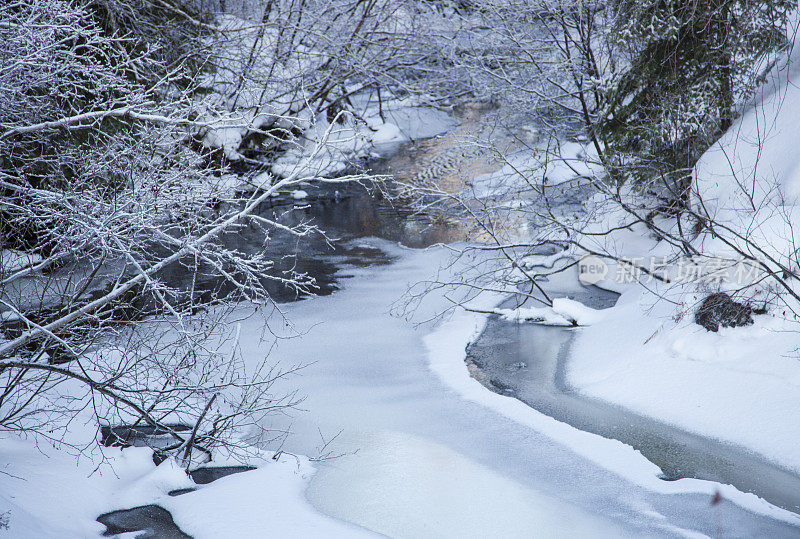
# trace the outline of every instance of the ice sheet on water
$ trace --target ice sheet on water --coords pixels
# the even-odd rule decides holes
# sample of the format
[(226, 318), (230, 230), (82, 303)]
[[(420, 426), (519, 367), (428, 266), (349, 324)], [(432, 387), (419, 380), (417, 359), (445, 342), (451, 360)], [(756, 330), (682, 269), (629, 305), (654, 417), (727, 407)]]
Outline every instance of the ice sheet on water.
[(522, 537), (533, 532), (549, 536), (615, 536), (624, 534), (624, 528), (599, 516), (522, 485), (485, 465), (480, 464), (441, 444), (400, 432), (382, 431), (360, 439), (361, 448), (358, 453), (320, 471), (308, 494), (310, 501), (325, 512), (343, 519), (356, 521), (371, 529), (391, 537)]
[[(627, 445), (576, 430), (527, 408), (523, 403), (491, 393), (468, 377), (463, 361), (465, 341), (480, 328), (480, 317), (461, 312), (436, 330), (428, 318), (451, 304), (440, 292), (428, 296), (410, 320), (390, 316), (391, 306), (412, 283), (432, 277), (450, 258), (446, 247), (415, 251), (380, 242), (398, 261), (386, 267), (348, 270), (354, 277), (343, 282), (344, 289), (332, 295), (283, 306), (294, 326), (280, 335), (301, 334), (295, 339), (276, 341), (268, 332), (260, 342), (264, 322), (245, 321), (242, 334), (256, 337), (241, 344), (244, 354), (257, 359), (275, 344), (272, 357), (285, 365), (308, 363), (301, 376), (288, 381), (286, 388), (298, 387), (307, 397), (303, 413), (288, 420), (294, 433), (283, 448), (312, 456), (322, 452), (344, 453), (343, 457), (322, 463), (308, 493), (312, 502), (324, 512), (392, 536), (419, 536), (422, 525), (427, 536), (478, 536), (493, 519), (498, 533), (507, 536), (530, 536), (532, 526), (546, 535), (558, 534), (564, 526), (593, 535), (658, 534), (675, 535), (677, 527), (715, 534), (707, 500), (717, 486), (699, 480), (665, 483), (657, 479), (658, 469)], [(777, 535), (788, 533), (783, 523), (750, 513), (730, 504), (726, 506), (726, 524), (744, 532), (768, 528)], [(793, 519), (750, 496), (738, 501), (771, 514)], [(441, 280), (466, 274), (458, 264), (440, 272)], [(339, 433), (334, 443), (323, 449), (324, 444)], [(489, 306), (499, 298), (486, 297)]]

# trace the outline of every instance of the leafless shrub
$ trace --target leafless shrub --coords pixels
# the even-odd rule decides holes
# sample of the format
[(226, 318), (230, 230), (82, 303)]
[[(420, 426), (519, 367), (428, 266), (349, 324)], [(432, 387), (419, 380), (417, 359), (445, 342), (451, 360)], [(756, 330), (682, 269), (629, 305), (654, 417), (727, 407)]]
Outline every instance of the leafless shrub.
[[(224, 127), (260, 130), (261, 126), (243, 122), (239, 107), (216, 107), (203, 93), (208, 64), (219, 50), (232, 50), (213, 20), (170, 0), (152, 3), (45, 1), (21, 0), (0, 5), (0, 36), (7, 47), (0, 61), (0, 239), (4, 250), (0, 275), (0, 302), (3, 319), (0, 359), (0, 429), (33, 434), (62, 443), (75, 443), (67, 434), (78, 422), (138, 428), (160, 438), (160, 452), (181, 456), (186, 463), (221, 446), (245, 452), (242, 436), (272, 436), (263, 426), (265, 417), (296, 406), (299, 397), (272, 393), (273, 383), (300, 366), (290, 366), (285, 371), (267, 361), (245, 363), (236, 346), (238, 335), (226, 330), (233, 302), (272, 305), (268, 283), (308, 292), (314, 285), (312, 277), (276, 266), (275, 259), (262, 253), (243, 253), (227, 246), (220, 238), (251, 224), (263, 231), (265, 246), (277, 233), (302, 238), (317, 232), (311, 224), (286, 225), (262, 207), (272, 194), (307, 181), (350, 182), (363, 176), (319, 179), (299, 165), (281, 178), (262, 173), (264, 163), (244, 173), (259, 180), (248, 193), (237, 192), (225, 183), (226, 164), (212, 160), (191, 142), (200, 134)], [(324, 148), (333, 126), (309, 150), (309, 160)], [(293, 122), (290, 109), (273, 113), (274, 122)], [(204, 289), (198, 282), (210, 275), (218, 285)], [(185, 276), (178, 282), (168, 279), (170, 272)], [(299, 88), (304, 74), (295, 74)]]

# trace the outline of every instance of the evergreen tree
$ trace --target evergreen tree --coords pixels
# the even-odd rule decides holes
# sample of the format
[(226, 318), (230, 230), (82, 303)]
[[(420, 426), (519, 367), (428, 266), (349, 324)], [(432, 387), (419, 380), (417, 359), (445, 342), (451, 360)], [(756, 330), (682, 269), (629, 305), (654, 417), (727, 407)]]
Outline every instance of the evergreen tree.
[(786, 44), (788, 18), (795, 2), (791, 0), (613, 0), (609, 5), (616, 49), (622, 53), (618, 71), (602, 87), (604, 106), (601, 112), (599, 129), (609, 155), (620, 173), (620, 178), (649, 182), (653, 180), (668, 180), (660, 185), (676, 190), (671, 198), (681, 199), (688, 172), (702, 153), (730, 126), (737, 106), (751, 97), (773, 54)]

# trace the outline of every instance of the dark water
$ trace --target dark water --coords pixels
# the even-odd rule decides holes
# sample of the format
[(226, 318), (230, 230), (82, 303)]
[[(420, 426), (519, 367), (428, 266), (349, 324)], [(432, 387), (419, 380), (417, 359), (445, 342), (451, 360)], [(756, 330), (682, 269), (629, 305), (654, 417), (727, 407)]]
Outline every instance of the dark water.
[[(386, 264), (392, 260), (383, 251), (352, 241), (360, 238), (375, 237), (398, 242), (408, 247), (420, 248), (441, 242), (450, 242), (463, 239), (458, 225), (416, 214), (397, 200), (389, 200), (374, 188), (355, 183), (335, 185), (312, 184), (299, 187), (308, 193), (308, 198), (294, 200), (288, 192), (267, 201), (254, 213), (290, 227), (312, 222), (321, 230), (301, 239), (281, 230), (271, 231), (268, 238), (261, 227), (249, 225), (220, 237), (223, 247), (249, 254), (260, 254), (275, 263), (272, 275), (289, 276), (291, 272), (313, 278), (313, 285), (306, 291), (299, 291), (267, 278), (260, 280), (273, 300), (280, 302), (294, 301), (312, 293), (316, 295), (328, 295), (337, 289), (337, 274), (342, 267)], [(234, 292), (232, 286), (209, 271), (201, 270), (195, 278), (182, 264), (177, 264), (160, 274), (163, 281), (180, 290), (212, 295), (216, 298), (230, 297)]]
[[(778, 506), (800, 514), (800, 476), (770, 463), (740, 447), (710, 438), (699, 436), (607, 403), (582, 396), (569, 386), (565, 378), (571, 343), (576, 329), (507, 321), (495, 316), (489, 320), (483, 334), (468, 348), (467, 361), (475, 367), (475, 377), (493, 391), (518, 399), (546, 415), (585, 431), (621, 441), (633, 447), (662, 469), (664, 481), (685, 478), (698, 478), (732, 485), (743, 491), (753, 493)], [(591, 287), (572, 297), (596, 308), (608, 307), (614, 303), (616, 295)]]
[[(96, 520), (105, 525), (106, 529), (103, 536), (112, 536), (124, 533), (141, 532), (135, 536), (139, 539), (191, 539), (191, 536), (182, 531), (174, 521), (172, 515), (165, 509), (157, 505), (147, 505), (113, 511), (99, 516)], [(193, 470), (188, 474), (197, 485), (204, 485), (235, 473), (242, 473), (256, 468), (246, 466), (222, 466), (220, 467), (203, 467)], [(168, 493), (172, 496), (187, 494), (194, 491), (197, 487), (176, 490)]]
[(191, 539), (191, 536), (183, 532), (175, 523), (170, 513), (160, 506), (151, 504), (130, 509), (120, 510), (104, 514), (96, 519), (107, 527), (102, 536), (113, 536), (124, 533), (141, 532), (134, 537), (138, 539)]
[(234, 474), (253, 470), (257, 468), (250, 466), (220, 466), (218, 467), (204, 467), (198, 468), (189, 472), (189, 475), (196, 484), (201, 485), (208, 484), (223, 477)]

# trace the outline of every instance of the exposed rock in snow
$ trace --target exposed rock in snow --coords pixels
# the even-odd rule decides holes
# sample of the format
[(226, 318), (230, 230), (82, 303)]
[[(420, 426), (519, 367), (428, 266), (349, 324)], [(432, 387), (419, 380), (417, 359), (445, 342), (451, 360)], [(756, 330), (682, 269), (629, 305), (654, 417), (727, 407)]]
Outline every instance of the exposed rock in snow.
[(706, 298), (695, 313), (695, 322), (709, 331), (717, 332), (720, 326), (725, 327), (732, 327), (743, 326), (753, 324), (752, 311), (750, 306), (734, 301), (727, 293), (715, 293)]

